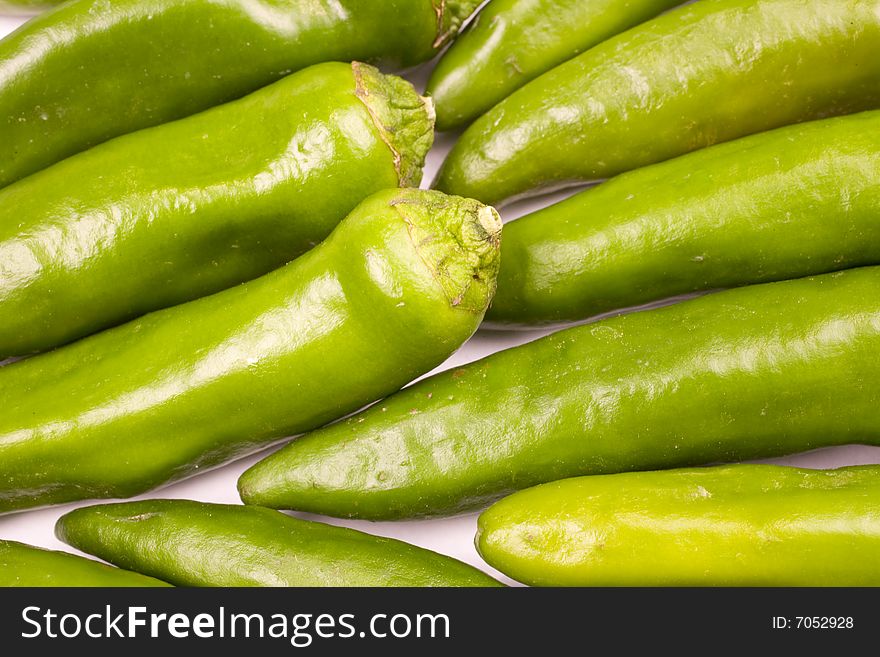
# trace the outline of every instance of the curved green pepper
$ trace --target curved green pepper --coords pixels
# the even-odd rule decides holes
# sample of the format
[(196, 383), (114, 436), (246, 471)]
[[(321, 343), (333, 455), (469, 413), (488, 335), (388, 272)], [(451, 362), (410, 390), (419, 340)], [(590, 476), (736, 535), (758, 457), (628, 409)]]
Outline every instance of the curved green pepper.
[(541, 189), (605, 178), (716, 143), (797, 122), (880, 107), (880, 0), (702, 0), (649, 21), (599, 45), (527, 84), (475, 122), (455, 145), (437, 177), (437, 189), (494, 203)]
[(474, 587), (501, 586), (496, 580), (477, 569), (455, 559), (393, 539), (373, 536), (359, 531), (291, 517), (277, 511), (253, 507), (201, 503), (185, 500), (151, 500), (93, 506), (72, 511), (60, 518), (55, 531), (61, 540), (110, 562), (159, 577), (180, 586), (369, 586), (409, 586)]
[(880, 444), (880, 314), (880, 267), (871, 267), (797, 280), (728, 290), (661, 309), (627, 315), (569, 329), (423, 380), (349, 419), (304, 436), (246, 471), (238, 483), (246, 503), (353, 517), (387, 519), (452, 513), (472, 508), (518, 489), (571, 476), (668, 467), (771, 456), (853, 442)]
[(491, 0), (439, 61), (428, 82), (427, 93), (434, 98), (437, 105), (437, 125), (440, 130), (450, 130), (469, 123), (534, 78), (603, 41), (668, 9), (680, 4), (682, 0), (555, 0)]
[(498, 290), (487, 318), (492, 323), (531, 325), (580, 320), (608, 311), (701, 290), (788, 279), (880, 262), (880, 111), (792, 126), (709, 148), (627, 174), (506, 226), (504, 256), (498, 279)]
[(127, 497), (209, 468), (286, 436), (321, 426), (395, 390), (442, 362), (476, 330), (492, 295), (498, 263), (500, 220), (494, 210), (473, 201), (415, 190), (387, 190), (367, 199), (319, 246), (288, 265), (261, 278), (206, 298), (157, 312), (60, 349), (0, 368), (0, 512), (93, 497)]
[(72, 0), (33, 19), (0, 43), (0, 187), (108, 139), (183, 117), (239, 97), (310, 65), (331, 61), (381, 61), (403, 67), (429, 60), (456, 31), (464, 18), (480, 3), (474, 0)]
[(182, 120), (115, 139), (0, 190), (0, 358), (45, 350), (152, 311), (194, 299), (251, 279), (283, 265), (321, 241), (364, 198), (381, 189), (419, 184), (423, 161), (433, 139), (431, 107), (406, 82), (361, 64), (326, 63), (311, 67), (237, 101)]
[(546, 484), (515, 494), (495, 504), (480, 516), (476, 543), (480, 554), (493, 566), (525, 584), (555, 586), (880, 586), (880, 466), (867, 466), (818, 471), (767, 465), (735, 465), (723, 467), (583, 477)]
[(48, 550), (12, 541), (0, 540), (0, 587), (161, 587), (170, 585), (157, 579), (114, 567), (68, 553)]

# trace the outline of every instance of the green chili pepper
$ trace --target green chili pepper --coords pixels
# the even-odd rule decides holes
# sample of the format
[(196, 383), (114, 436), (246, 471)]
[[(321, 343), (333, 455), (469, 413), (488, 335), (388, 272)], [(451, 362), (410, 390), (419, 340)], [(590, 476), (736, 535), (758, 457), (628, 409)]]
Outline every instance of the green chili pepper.
[(601, 42), (674, 6), (680, 4), (681, 0), (496, 0), (491, 0), (480, 12), (468, 28), (441, 58), (428, 83), (427, 90), (437, 103), (437, 123), (440, 130), (449, 130), (469, 123), (529, 81)]
[(867, 466), (818, 471), (767, 465), (735, 465), (723, 467), (582, 477), (547, 484), (514, 494), (481, 514), (476, 543), (481, 554), (492, 565), (517, 580), (534, 585), (571, 586), (880, 586), (880, 466)]
[(880, 0), (703, 0), (670, 12), (607, 41), (530, 82), (476, 121), (455, 145), (438, 175), (438, 189), (495, 203), (537, 190), (608, 177), (710, 145), (792, 123), (880, 107)]
[(476, 202), (417, 190), (389, 190), (370, 197), (351, 213), (325, 242), (292, 263), (261, 278), (205, 298), (154, 313), (60, 349), (0, 368), (0, 512), (93, 497), (127, 497), (206, 469), (281, 438), (323, 425), (395, 390), (442, 362), (477, 329), (492, 295), (498, 263), (500, 220), (494, 210)]
[(80, 508), (61, 517), (55, 530), (61, 540), (110, 562), (153, 575), (182, 586), (424, 586), (461, 587), (501, 586), (498, 582), (481, 571), (455, 559), (393, 539), (377, 537), (354, 530), (293, 518), (277, 511), (253, 507), (199, 503), (185, 500), (151, 500)]
[(880, 112), (870, 112), (788, 127), (699, 151), (667, 162), (631, 172), (556, 205), (509, 224), (505, 231), (505, 253), (498, 281), (498, 290), (488, 317), (492, 323), (531, 325), (580, 320), (608, 311), (701, 290), (800, 277), (880, 262)]
[(247, 470), (238, 483), (246, 503), (319, 512), (330, 515), (382, 519), (447, 514), (473, 508), (515, 490), (571, 476), (651, 469), (771, 456), (851, 442), (880, 444), (880, 309), (880, 267), (870, 267), (811, 278), (733, 289), (660, 309), (626, 315), (566, 330), (423, 380), (359, 414), (301, 438)]
[(169, 586), (165, 582), (129, 571), (120, 569), (88, 559), (58, 551), (52, 551), (12, 541), (0, 540), (0, 587), (154, 587)]
[(479, 0), (72, 0), (30, 21), (0, 43), (0, 187), (110, 138), (177, 119), (242, 96), (297, 70), (326, 61), (379, 61), (404, 67), (429, 60), (456, 31), (464, 18), (479, 4)]
[(431, 108), (408, 83), (361, 64), (327, 63), (308, 68), (245, 98), (186, 119), (122, 137), (75, 156), (0, 191), (0, 358), (47, 349), (152, 311), (194, 299), (256, 277), (287, 263), (326, 237), (341, 219), (369, 194), (391, 187), (417, 185), (426, 153), (433, 139)]

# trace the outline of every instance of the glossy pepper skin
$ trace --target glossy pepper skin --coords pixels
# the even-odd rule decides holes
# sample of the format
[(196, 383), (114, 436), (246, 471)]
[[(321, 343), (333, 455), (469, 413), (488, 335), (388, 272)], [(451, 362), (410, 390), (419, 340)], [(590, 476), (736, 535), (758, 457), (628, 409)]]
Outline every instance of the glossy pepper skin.
[(91, 506), (61, 516), (55, 529), (59, 539), (107, 561), (162, 578), (179, 586), (267, 586), (326, 587), (337, 586), (472, 587), (501, 586), (497, 581), (477, 569), (452, 558), (393, 539), (376, 537), (359, 531), (298, 519), (270, 509), (232, 505), (209, 504), (184, 500), (149, 500), (145, 501)]
[(72, 0), (30, 21), (0, 43), (0, 186), (6, 185), (69, 156), (114, 137), (181, 118), (244, 95), (310, 65), (331, 61), (379, 61), (403, 67), (429, 60), (479, 2), (467, 0)]
[(880, 262), (880, 112), (870, 112), (787, 127), (709, 148), (621, 176), (507, 225), (497, 292), (487, 319), (497, 325), (538, 325), (580, 320), (605, 312), (696, 291), (794, 278)]
[(458, 141), (438, 174), (437, 189), (494, 203), (544, 189), (609, 177), (717, 143), (793, 123), (880, 107), (880, 0), (701, 0), (654, 19), (605, 42), (530, 82), (477, 120)]
[(158, 312), (59, 349), (0, 368), (0, 512), (88, 498), (131, 496), (201, 471), (289, 435), (316, 428), (388, 394), (441, 363), (477, 329), (492, 295), (498, 264), (500, 220), (494, 210), (473, 201), (416, 190), (385, 190), (365, 200), (320, 246), (275, 272), (215, 295)]
[(582, 477), (547, 484), (519, 492), (497, 503), (480, 516), (476, 542), (479, 552), (490, 564), (523, 583), (546, 586), (879, 586), (880, 576), (880, 466), (862, 466), (820, 471), (768, 465), (734, 465), (722, 467)]
[(443, 56), (428, 81), (427, 92), (437, 103), (437, 125), (440, 130), (449, 130), (466, 125), (531, 80), (599, 43), (672, 7), (681, 4), (681, 0), (491, 0)]
[(247, 470), (238, 483), (244, 502), (349, 517), (387, 519), (449, 514), (473, 508), (516, 490), (572, 476), (665, 468), (780, 455), (823, 446), (853, 443), (880, 444), (880, 309), (880, 268), (871, 267), (797, 280), (728, 290), (661, 309), (631, 314), (569, 329), (425, 379), (349, 419), (304, 436)]
[(57, 551), (48, 550), (12, 541), (0, 540), (0, 587), (158, 587), (169, 586), (167, 583), (144, 575), (117, 568), (75, 555)]
[(362, 64), (325, 63), (311, 67), (237, 101), (182, 120), (115, 139), (0, 190), (0, 358), (45, 350), (152, 311), (204, 296), (257, 277), (283, 265), (324, 239), (361, 200), (378, 190), (419, 184), (423, 161), (433, 139), (432, 108), (407, 82)]

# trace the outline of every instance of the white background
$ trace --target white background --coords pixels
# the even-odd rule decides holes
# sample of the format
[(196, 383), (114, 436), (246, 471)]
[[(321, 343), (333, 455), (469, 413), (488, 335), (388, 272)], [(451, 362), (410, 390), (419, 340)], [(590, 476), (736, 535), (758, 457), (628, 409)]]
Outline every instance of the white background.
[[(348, 526), (376, 534), (397, 538), (456, 557), (484, 569), (508, 583), (513, 583), (483, 563), (473, 545), (476, 523), (476, 513), (453, 518), (421, 521), (377, 523), (320, 518), (330, 523)], [(142, 497), (182, 498), (221, 503), (240, 503), (235, 484), (241, 472), (261, 458), (263, 453), (239, 461), (191, 479), (158, 490)], [(53, 530), (56, 518), (71, 509), (88, 503), (79, 503), (14, 514), (0, 517), (0, 538), (16, 540), (50, 548), (74, 551), (54, 537)], [(499, 350), (543, 336), (547, 332), (497, 332), (481, 331), (435, 371), (463, 364)], [(771, 460), (775, 462), (808, 467), (838, 467), (844, 465), (880, 462), (880, 447), (850, 446), (820, 450), (792, 457)], [(440, 136), (428, 159), (423, 186), (428, 185), (453, 141), (452, 137)], [(504, 219), (509, 220), (561, 198), (558, 194), (502, 209)], [(432, 64), (428, 64), (405, 75), (422, 91)], [(23, 22), (24, 18), (0, 16), (0, 36), (10, 32)], [(306, 514), (296, 514), (304, 517), (315, 518)]]

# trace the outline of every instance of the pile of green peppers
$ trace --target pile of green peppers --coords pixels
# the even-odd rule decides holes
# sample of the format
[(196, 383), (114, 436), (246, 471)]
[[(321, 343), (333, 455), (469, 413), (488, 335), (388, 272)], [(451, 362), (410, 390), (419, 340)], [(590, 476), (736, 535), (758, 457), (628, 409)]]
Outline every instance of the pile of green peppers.
[[(484, 561), (513, 580), (536, 586), (880, 586), (880, 464), (820, 471), (740, 462), (829, 446), (880, 443), (880, 77), (880, 0), (579, 0), (491, 0), (474, 15), (480, 0), (78, 0), (5, 2), (43, 12), (0, 41), (0, 361), (0, 450), (0, 513), (69, 502), (139, 495), (283, 441), (288, 443), (246, 470), (237, 483), (243, 506), (156, 499), (80, 507), (57, 520), (57, 538), (102, 561), (0, 539), (0, 586), (501, 586), (500, 582), (472, 565), (406, 543), (286, 515), (282, 509), (377, 521), (433, 517), (482, 509), (475, 544)], [(479, 328), (558, 328), (545, 337), (412, 383), (452, 355)], [(575, 185), (568, 198), (503, 225), (494, 205)], [(418, 189), (436, 130), (462, 131), (429, 190)], [(425, 63), (442, 52), (422, 95), (393, 71)]]

